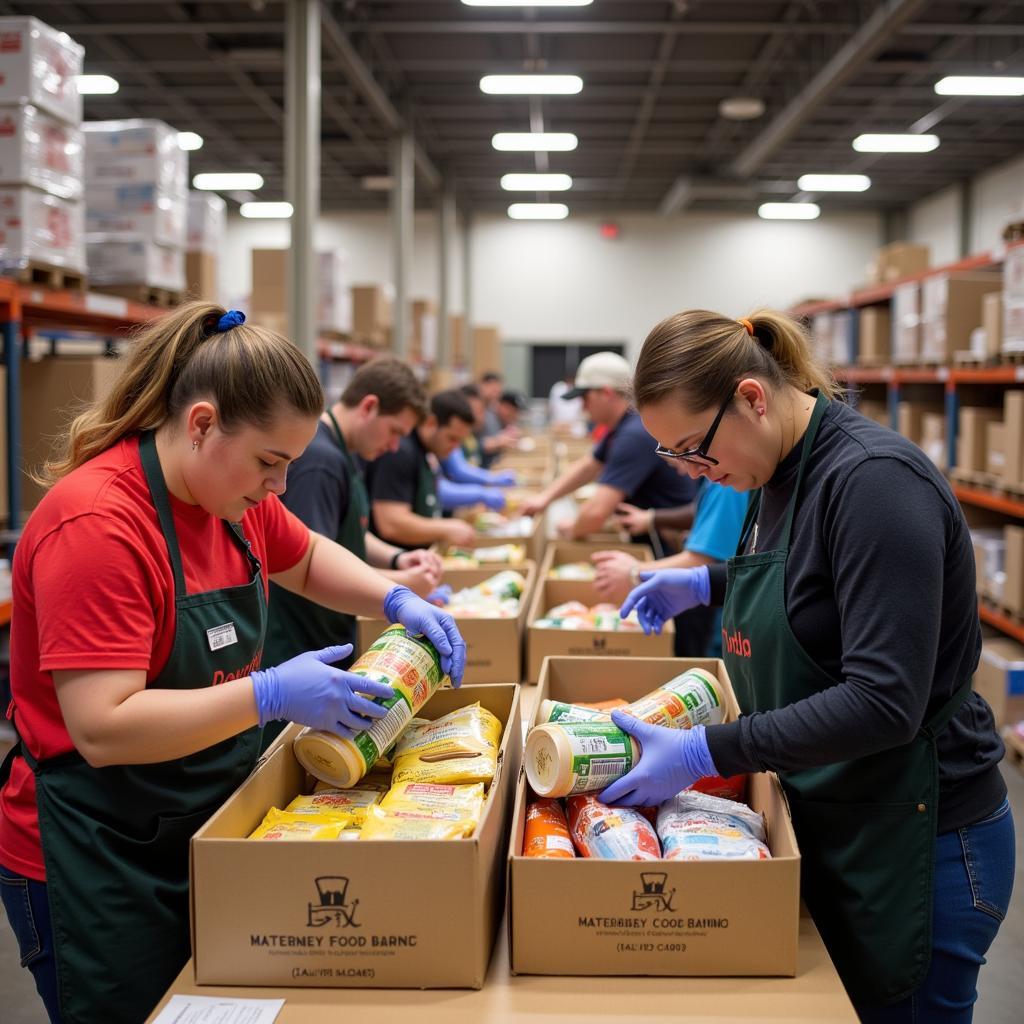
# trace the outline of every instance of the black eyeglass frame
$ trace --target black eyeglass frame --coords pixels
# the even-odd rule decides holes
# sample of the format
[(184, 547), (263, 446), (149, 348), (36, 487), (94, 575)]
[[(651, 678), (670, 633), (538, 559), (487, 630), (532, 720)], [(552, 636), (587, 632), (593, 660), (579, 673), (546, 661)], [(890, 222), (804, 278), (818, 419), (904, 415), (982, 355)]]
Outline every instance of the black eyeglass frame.
[(707, 454), (722, 419), (725, 413), (734, 400), (735, 392), (732, 392), (721, 405), (709, 429), (704, 437), (696, 447), (680, 452), (670, 449), (658, 444), (655, 450), (656, 455), (673, 460), (680, 460), (700, 465), (718, 466), (719, 461)]

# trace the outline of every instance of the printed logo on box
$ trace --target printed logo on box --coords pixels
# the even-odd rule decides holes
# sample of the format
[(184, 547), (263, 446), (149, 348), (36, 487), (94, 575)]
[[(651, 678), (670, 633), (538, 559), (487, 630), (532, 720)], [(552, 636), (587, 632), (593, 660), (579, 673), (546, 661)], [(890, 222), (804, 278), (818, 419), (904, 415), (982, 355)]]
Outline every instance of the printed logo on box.
[(360, 900), (347, 901), (349, 878), (341, 876), (321, 876), (314, 879), (319, 903), (307, 903), (307, 928), (321, 928), (332, 924), (337, 928), (362, 927), (355, 919), (356, 910)]
[(674, 912), (672, 901), (676, 891), (674, 887), (666, 893), (665, 888), (668, 876), (666, 872), (641, 872), (641, 889), (633, 892), (631, 909), (635, 911), (654, 910), (665, 912)]

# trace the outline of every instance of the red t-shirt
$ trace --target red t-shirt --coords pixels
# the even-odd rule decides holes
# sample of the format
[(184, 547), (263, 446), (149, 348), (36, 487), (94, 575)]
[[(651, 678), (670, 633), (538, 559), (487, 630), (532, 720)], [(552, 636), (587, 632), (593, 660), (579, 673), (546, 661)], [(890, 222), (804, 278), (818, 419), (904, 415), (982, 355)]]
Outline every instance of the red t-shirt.
[[(173, 571), (141, 464), (138, 439), (130, 437), (59, 480), (29, 518), (15, 552), (13, 568), (13, 611), (10, 640), (10, 674), (17, 729), (28, 750), (40, 761), (74, 749), (58, 704), (52, 674), (54, 670), (143, 669), (150, 684), (162, 671), (172, 648), (176, 624)], [(248, 584), (251, 572), (244, 554), (219, 518), (171, 496), (170, 501), (189, 594)], [(0, 795), (0, 863), (10, 871), (45, 881), (33, 773), (20, 757)], [(267, 576), (291, 568), (305, 555), (309, 541), (308, 529), (273, 494), (243, 515), (242, 528)]]

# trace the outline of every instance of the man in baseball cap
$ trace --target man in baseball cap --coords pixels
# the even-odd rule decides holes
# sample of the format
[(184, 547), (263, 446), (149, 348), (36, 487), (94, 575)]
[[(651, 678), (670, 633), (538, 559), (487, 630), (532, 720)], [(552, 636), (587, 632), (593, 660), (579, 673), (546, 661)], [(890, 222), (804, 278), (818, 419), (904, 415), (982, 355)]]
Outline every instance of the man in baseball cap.
[(522, 505), (522, 514), (539, 515), (555, 500), (595, 481), (598, 485), (595, 493), (581, 506), (575, 519), (559, 523), (559, 535), (569, 539), (579, 539), (601, 531), (620, 503), (624, 501), (641, 508), (672, 508), (689, 503), (695, 495), (695, 482), (679, 474), (655, 453), (656, 443), (644, 428), (630, 400), (632, 373), (629, 363), (619, 354), (607, 351), (593, 354), (580, 362), (572, 388), (563, 396), (566, 400), (581, 397), (587, 417), (596, 424), (606, 427), (607, 433), (590, 454), (573, 464), (540, 494)]

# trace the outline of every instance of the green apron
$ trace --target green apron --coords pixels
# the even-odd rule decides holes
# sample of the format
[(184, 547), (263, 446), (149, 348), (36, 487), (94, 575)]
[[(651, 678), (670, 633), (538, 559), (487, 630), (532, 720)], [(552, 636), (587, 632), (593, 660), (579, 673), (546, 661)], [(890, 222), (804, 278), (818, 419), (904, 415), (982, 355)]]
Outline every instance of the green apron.
[[(787, 795), (802, 856), (802, 894), (852, 1000), (859, 1003), (886, 1004), (905, 998), (923, 982), (930, 963), (934, 852), (938, 796), (938, 764), (935, 739), (970, 692), (969, 678), (937, 709), (931, 708), (924, 724), (910, 743), (856, 760), (778, 774)], [(804, 440), (797, 478), (778, 549), (743, 554), (760, 508), (760, 492), (751, 500), (736, 557), (730, 558), (723, 616), (723, 657), (743, 714), (782, 708), (840, 683), (818, 666), (796, 640), (788, 621), (785, 596), (786, 567), (793, 522), (806, 466), (828, 401), (819, 394)]]
[[(40, 762), (21, 750), (36, 776), (37, 802), (56, 957), (63, 1024), (139, 1024), (153, 1008), (190, 956), (188, 874), (190, 838), (250, 773), (258, 753), (259, 729), (253, 728), (185, 758), (156, 764), (90, 767), (76, 751)], [(151, 431), (140, 438), (141, 460), (174, 571), (176, 620), (174, 644), (165, 667), (148, 687), (181, 690), (203, 688), (247, 675), (259, 667), (266, 622), (266, 603), (260, 565), (238, 524), (224, 523), (248, 561), (251, 576), (248, 584), (188, 595), (168, 494)]]
[[(274, 667), (306, 651), (321, 649), (327, 645), (356, 644), (356, 617), (338, 612), (311, 601), (271, 582), (270, 615), (263, 662)], [(366, 534), (368, 527), (370, 504), (365, 482), (347, 448), (340, 428), (333, 415), (327, 411), (336, 441), (344, 459), (349, 479), (348, 504), (333, 540), (367, 562)], [(275, 720), (264, 726), (260, 749), (265, 751), (289, 723)], [(336, 664), (345, 669), (354, 661), (354, 654)]]
[(415, 494), (412, 509), (414, 513), (426, 518), (435, 518), (442, 515), (437, 493), (437, 477), (427, 458), (427, 454), (418, 440), (415, 442), (421, 449), (416, 484)]

